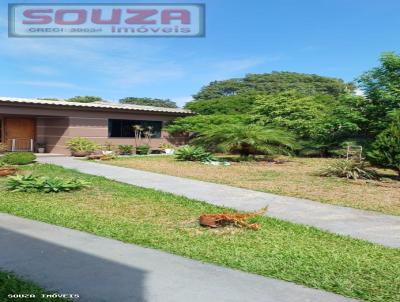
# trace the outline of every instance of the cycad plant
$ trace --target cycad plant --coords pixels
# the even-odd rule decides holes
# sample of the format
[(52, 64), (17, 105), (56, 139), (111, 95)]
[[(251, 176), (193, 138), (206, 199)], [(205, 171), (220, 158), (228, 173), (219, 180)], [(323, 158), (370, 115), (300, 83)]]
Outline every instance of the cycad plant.
[(209, 128), (201, 134), (195, 141), (195, 143), (217, 151), (239, 153), (241, 157), (246, 157), (257, 154), (270, 155), (282, 154), (289, 155), (296, 145), (295, 139), (293, 135), (286, 131), (261, 126), (252, 124), (248, 125), (238, 124), (229, 124), (225, 125), (220, 125)]

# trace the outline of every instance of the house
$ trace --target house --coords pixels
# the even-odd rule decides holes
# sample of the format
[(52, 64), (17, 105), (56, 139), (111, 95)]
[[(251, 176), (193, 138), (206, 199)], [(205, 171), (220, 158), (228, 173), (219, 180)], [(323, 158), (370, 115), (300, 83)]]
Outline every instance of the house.
[(100, 144), (110, 142), (115, 145), (123, 144), (134, 145), (134, 125), (139, 125), (145, 128), (152, 127), (153, 136), (151, 140), (151, 147), (156, 148), (162, 143), (171, 143), (179, 145), (185, 142), (185, 138), (168, 135), (163, 129), (165, 124), (179, 117), (186, 116), (192, 113), (188, 110), (182, 109), (110, 103), (106, 102), (86, 103), (18, 98), (0, 97), (0, 142), (8, 144), (10, 151), (35, 151), (37, 143), (46, 144), (46, 153), (70, 154), (65, 143), (72, 137), (86, 137)]

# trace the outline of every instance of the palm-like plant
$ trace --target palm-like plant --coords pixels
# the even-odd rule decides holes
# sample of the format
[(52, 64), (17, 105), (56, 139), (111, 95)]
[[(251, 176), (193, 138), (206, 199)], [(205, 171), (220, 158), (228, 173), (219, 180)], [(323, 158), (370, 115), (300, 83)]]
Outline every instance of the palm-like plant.
[(238, 152), (243, 157), (259, 154), (267, 155), (284, 154), (289, 155), (296, 145), (295, 140), (293, 135), (285, 131), (277, 129), (267, 128), (257, 125), (252, 124), (248, 125), (238, 124), (231, 124), (227, 125), (220, 125), (210, 128), (199, 135), (195, 142), (196, 143), (209, 148), (224, 152)]

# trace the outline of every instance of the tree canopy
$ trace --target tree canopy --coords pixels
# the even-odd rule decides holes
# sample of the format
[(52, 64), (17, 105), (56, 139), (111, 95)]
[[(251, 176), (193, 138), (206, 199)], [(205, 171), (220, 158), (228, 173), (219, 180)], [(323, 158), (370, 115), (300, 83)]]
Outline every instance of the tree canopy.
[(177, 104), (174, 102), (168, 99), (146, 98), (148, 97), (125, 97), (127, 98), (120, 99), (119, 102), (123, 104), (131, 104), (140, 105), (151, 106), (162, 107), (173, 108), (177, 108)]
[(368, 131), (374, 134), (378, 133), (385, 129), (390, 121), (389, 113), (400, 108), (400, 56), (393, 52), (386, 52), (381, 55), (380, 60), (380, 66), (372, 69), (364, 73), (358, 80), (360, 87), (364, 92), (366, 97), (365, 101), (362, 105), (363, 112), (366, 118), (370, 123), (366, 125)]
[(173, 134), (178, 133), (190, 133), (194, 134), (206, 131), (208, 129), (214, 126), (230, 124), (242, 124), (246, 123), (250, 121), (250, 117), (242, 114), (231, 115), (217, 114), (211, 115), (198, 115), (178, 118), (171, 123), (172, 124), (167, 125), (166, 130)]
[(186, 104), (185, 108), (189, 109), (198, 114), (206, 115), (217, 114), (245, 114), (249, 112), (253, 105), (256, 99), (256, 94), (248, 94), (246, 95), (226, 96), (218, 98), (206, 100), (197, 100), (189, 102)]
[(104, 102), (104, 101), (101, 97), (93, 96), (77, 96), (67, 99), (66, 100), (66, 101), (71, 102), (87, 103), (98, 102)]
[(272, 94), (281, 93), (290, 90), (294, 90), (305, 95), (318, 95), (325, 94), (333, 96), (338, 96), (344, 93), (354, 90), (354, 86), (350, 83), (345, 83), (343, 80), (334, 78), (321, 76), (313, 74), (306, 74), (291, 72), (274, 72), (262, 74), (248, 74), (243, 78), (231, 79), (220, 81), (214, 81), (202, 88), (198, 93), (192, 97), (196, 100), (205, 100), (214, 99), (222, 97), (252, 93)]
[(371, 147), (371, 151), (367, 154), (370, 161), (378, 166), (380, 166), (396, 170), (400, 177), (400, 110), (396, 110), (390, 115), (392, 119), (391, 122), (386, 129), (379, 134), (374, 142)]
[(256, 101), (252, 112), (254, 116), (253, 120), (258, 124), (283, 128), (293, 132), (300, 138), (306, 140), (311, 140), (321, 144), (338, 144), (345, 139), (355, 135), (360, 131), (359, 124), (364, 120), (359, 112), (353, 108), (353, 104), (357, 102), (359, 97), (344, 95), (338, 98), (329, 95), (309, 96), (305, 96), (293, 91), (278, 94), (259, 96)]

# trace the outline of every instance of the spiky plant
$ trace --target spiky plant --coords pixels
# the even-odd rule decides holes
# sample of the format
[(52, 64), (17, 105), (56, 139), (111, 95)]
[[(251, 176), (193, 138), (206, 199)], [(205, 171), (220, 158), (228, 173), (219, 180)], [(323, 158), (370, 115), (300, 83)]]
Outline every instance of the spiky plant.
[(225, 152), (239, 153), (243, 157), (247, 157), (251, 155), (261, 154), (268, 155), (284, 154), (289, 155), (296, 145), (295, 140), (293, 135), (286, 131), (261, 126), (252, 124), (248, 125), (240, 124), (229, 124), (227, 125), (220, 125), (212, 127), (201, 133), (199, 137), (195, 141), (195, 143), (209, 148), (213, 148), (220, 151)]

